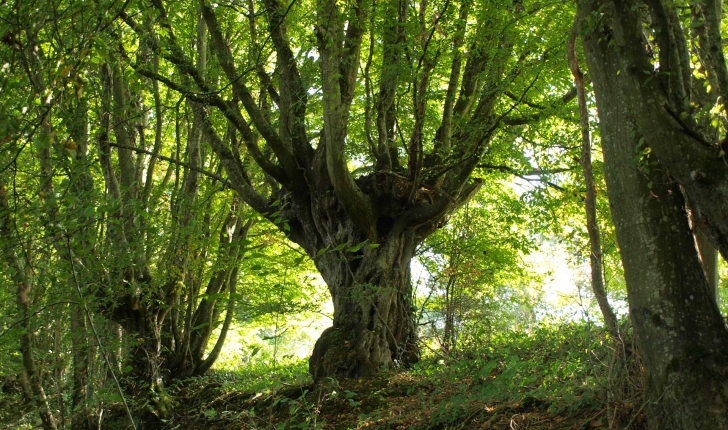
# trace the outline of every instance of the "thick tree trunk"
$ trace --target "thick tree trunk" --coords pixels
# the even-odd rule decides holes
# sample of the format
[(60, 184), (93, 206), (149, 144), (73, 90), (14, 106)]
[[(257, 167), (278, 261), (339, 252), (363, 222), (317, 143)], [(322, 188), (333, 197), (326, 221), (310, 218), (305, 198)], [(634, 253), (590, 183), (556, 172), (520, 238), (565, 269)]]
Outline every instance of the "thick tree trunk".
[[(728, 94), (728, 78), (720, 33), (721, 17), (716, 13), (719, 9), (714, 1), (695, 2), (694, 6), (703, 15), (692, 23), (699, 34), (704, 23), (706, 39), (699, 37), (694, 43), (702, 46), (697, 49), (712, 58), (700, 58), (702, 69), (718, 87), (712, 89), (706, 100), (691, 93), (691, 88), (700, 87), (706, 84), (690, 72), (691, 46), (686, 42), (675, 4), (671, 2), (653, 1), (642, 3), (635, 0), (613, 0), (613, 8), (609, 18), (613, 36), (610, 41), (619, 54), (611, 59), (620, 65), (620, 83), (627, 105), (634, 114), (634, 121), (651, 152), (665, 169), (669, 169), (671, 177), (680, 184), (705, 232), (724, 257), (728, 257), (728, 168), (725, 155), (728, 148), (728, 140), (718, 141), (723, 131), (704, 124), (699, 111), (714, 106), (719, 109)], [(651, 34), (658, 49), (657, 55), (646, 47), (646, 34)], [(643, 18), (643, 5), (654, 19), (647, 23)], [(717, 115), (708, 117), (720, 121)]]
[(377, 204), (374, 214), (364, 215), (368, 225), (362, 228), (360, 219), (355, 219), (336, 193), (332, 193), (329, 179), (323, 174), (316, 174), (324, 169), (323, 153), (319, 152), (310, 172), (312, 194), (288, 193), (283, 200), (281, 216), (290, 220), (291, 239), (300, 244), (313, 260), (329, 288), (334, 306), (333, 326), (327, 329), (317, 341), (308, 368), (316, 381), (329, 376), (340, 377), (371, 376), (384, 369), (410, 366), (419, 360), (410, 274), (410, 263), (417, 245), (444, 222), (445, 217), (470, 199), (481, 186), (479, 180), (464, 187), (456, 201), (420, 188), (408, 202), (413, 184), (399, 174), (379, 173), (358, 178), (356, 184), (364, 193), (364, 199)]
[(386, 368), (411, 365), (419, 359), (414, 319), (414, 308), (411, 300), (410, 263), (414, 250), (414, 240), (403, 233), (400, 237), (390, 237), (378, 247), (373, 248), (366, 245), (356, 252), (350, 252), (346, 250), (359, 242), (353, 240), (341, 250), (324, 252), (316, 258), (316, 264), (329, 287), (334, 305), (334, 315), (333, 326), (325, 330), (317, 342), (309, 362), (309, 370), (316, 381), (331, 375), (347, 377), (371, 376)]
[(125, 358), (122, 362), (128, 369), (122, 369), (125, 377), (123, 386), (128, 395), (143, 407), (135, 408), (138, 415), (140, 428), (156, 428), (162, 425), (162, 419), (168, 418), (169, 410), (169, 400), (166, 395), (164, 386), (163, 363), (161, 352), (161, 324), (157, 323), (155, 314), (143, 308), (128, 313), (124, 318), (117, 314), (116, 319), (124, 330), (131, 338), (131, 345)]
[[(634, 324), (637, 345), (644, 361), (647, 386), (646, 398), (650, 429), (688, 429), (692, 430), (728, 428), (728, 375), (724, 372), (728, 365), (728, 336), (700, 264), (687, 218), (684, 199), (677, 184), (649, 156), (635, 164), (635, 151), (641, 149), (632, 116), (642, 114), (629, 110), (624, 89), (619, 80), (619, 63), (607, 34), (592, 30), (583, 38), (587, 61), (594, 83), (605, 161), (605, 175), (626, 278), (631, 317)], [(582, 2), (579, 6), (579, 15), (583, 18), (595, 13), (598, 5)]]

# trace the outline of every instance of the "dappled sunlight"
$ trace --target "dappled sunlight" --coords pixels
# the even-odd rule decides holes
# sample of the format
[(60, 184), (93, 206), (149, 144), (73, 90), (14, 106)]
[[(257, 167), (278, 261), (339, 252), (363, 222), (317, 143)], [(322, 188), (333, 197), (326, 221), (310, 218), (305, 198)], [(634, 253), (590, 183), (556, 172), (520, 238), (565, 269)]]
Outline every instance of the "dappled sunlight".
[(252, 322), (244, 324), (238, 323), (233, 324), (227, 336), (225, 345), (213, 368), (218, 370), (233, 371), (237, 372), (244, 371), (247, 367), (262, 363), (273, 367), (273, 363), (284, 365), (291, 362), (308, 358), (311, 354), (313, 347), (321, 332), (331, 325), (332, 306), (330, 302), (325, 302), (322, 307), (322, 313), (311, 313), (292, 316), (285, 316), (285, 320), (278, 328), (277, 333), (274, 325), (272, 328), (269, 321)]
[(575, 2), (528, 0), (153, 0), (1, 0), (0, 5), (0, 429), (289, 429), (639, 429), (700, 430), (728, 429), (728, 264), (728, 183), (728, 75), (725, 14), (718, 1), (579, 0)]

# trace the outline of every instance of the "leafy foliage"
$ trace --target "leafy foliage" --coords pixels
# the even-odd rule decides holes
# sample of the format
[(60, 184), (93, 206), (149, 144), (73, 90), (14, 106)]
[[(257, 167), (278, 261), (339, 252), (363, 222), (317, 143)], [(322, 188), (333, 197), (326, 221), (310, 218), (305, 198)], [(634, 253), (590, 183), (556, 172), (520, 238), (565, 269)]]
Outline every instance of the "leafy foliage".
[[(618, 419), (641, 426), (640, 385), (629, 360), (627, 375), (614, 376), (613, 346), (598, 326), (574, 317), (592, 304), (560, 314), (543, 301), (546, 275), (528, 255), (556, 243), (568, 253), (568, 269), (583, 274), (589, 254), (583, 207), (584, 184), (578, 162), (578, 121), (571, 78), (563, 61), (574, 5), (530, 0), (327, 1), (155, 1), (8, 0), (0, 3), (0, 423), (13, 427), (82, 428), (126, 425), (135, 420), (159, 427), (339, 428), (358, 427), (459, 428), (528, 425), (549, 428), (603, 426), (611, 404), (622, 408)], [(306, 372), (316, 337), (333, 321), (339, 327), (343, 321), (378, 342), (353, 346), (333, 337), (346, 366), (355, 352), (380, 350), (392, 370), (404, 370), (400, 346), (420, 338), (425, 360), (411, 371), (368, 380), (325, 378), (313, 387)], [(626, 288), (604, 183), (604, 167), (598, 155), (594, 164), (605, 272), (611, 298), (626, 304)], [(646, 174), (660, 169), (645, 136), (634, 135), (633, 166)], [(691, 113), (721, 138), (720, 100)], [(713, 75), (696, 66), (690, 70), (710, 95)], [(701, 29), (684, 7), (679, 16), (685, 29)], [(723, 261), (719, 305), (726, 312), (726, 267)], [(603, 19), (590, 16), (581, 31), (603, 30)], [(620, 390), (628, 395), (605, 398)], [(602, 154), (597, 131), (596, 154)], [(657, 32), (646, 36), (655, 45)]]

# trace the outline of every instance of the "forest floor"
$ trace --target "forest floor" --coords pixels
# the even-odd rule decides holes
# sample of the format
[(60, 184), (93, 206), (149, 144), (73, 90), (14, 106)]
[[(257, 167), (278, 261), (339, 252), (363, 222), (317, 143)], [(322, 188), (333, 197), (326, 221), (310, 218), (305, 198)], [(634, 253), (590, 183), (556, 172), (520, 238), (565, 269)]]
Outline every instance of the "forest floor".
[[(589, 324), (572, 324), (539, 328), (529, 332), (491, 334), (459, 346), (456, 352), (445, 353), (426, 349), (425, 358), (411, 369), (383, 373), (375, 378), (328, 380), (315, 386), (308, 375), (305, 361), (267, 367), (244, 366), (231, 371), (212, 371), (208, 375), (178, 381), (166, 389), (172, 411), (161, 427), (167, 429), (326, 429), (337, 430), (360, 429), (580, 429), (646, 429), (642, 391), (642, 373), (637, 352), (628, 347), (615, 349), (602, 330)], [(39, 416), (17, 395), (5, 395), (0, 389), (0, 430), (37, 428)], [(97, 414), (98, 428), (112, 430), (129, 428), (120, 398), (113, 396), (113, 389), (97, 393), (104, 410)], [(128, 401), (133, 409), (144, 406)]]
[(636, 358), (621, 360), (600, 333), (581, 326), (567, 326), (542, 330), (529, 334), (509, 334), (489, 339), (489, 345), (446, 355), (435, 353), (410, 370), (383, 374), (376, 378), (338, 380), (332, 379), (314, 387), (301, 368), (284, 376), (261, 375), (255, 380), (248, 374), (242, 379), (235, 373), (216, 372), (207, 377), (191, 379), (174, 387), (171, 394), (178, 406), (167, 428), (184, 429), (507, 429), (645, 429), (641, 395), (641, 373)]

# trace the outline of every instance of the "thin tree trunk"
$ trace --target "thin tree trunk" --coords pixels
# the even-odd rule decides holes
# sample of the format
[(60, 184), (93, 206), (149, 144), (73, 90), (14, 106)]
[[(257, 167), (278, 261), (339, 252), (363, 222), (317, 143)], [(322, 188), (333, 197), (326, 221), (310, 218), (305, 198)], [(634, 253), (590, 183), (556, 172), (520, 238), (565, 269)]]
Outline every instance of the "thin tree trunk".
[(66, 407), (64, 396), (64, 364), (61, 355), (62, 351), (61, 347), (62, 337), (62, 333), (67, 326), (62, 316), (59, 316), (54, 322), (52, 329), (53, 333), (53, 377), (52, 379), (55, 390), (57, 418), (57, 425), (63, 429), (66, 425), (67, 418), (65, 413)]
[(31, 303), (30, 295), (31, 291), (31, 283), (26, 275), (27, 261), (24, 267), (15, 253), (12, 239), (17, 236), (13, 233), (11, 217), (12, 213), (6, 198), (6, 189), (0, 181), (0, 242), (2, 246), (3, 257), (9, 268), (10, 276), (17, 288), (16, 295), (16, 301), (19, 312), (21, 334), (20, 335), (20, 348), (23, 370), (27, 376), (28, 384), (32, 393), (35, 405), (38, 409), (44, 430), (55, 430), (57, 427), (37, 369), (32, 347), (32, 337), (33, 331), (31, 323), (32, 313), (30, 309)]
[(578, 17), (576, 17), (572, 28), (568, 46), (569, 65), (576, 85), (580, 119), (582, 143), (580, 161), (584, 175), (586, 189), (585, 204), (590, 250), (591, 286), (602, 314), (606, 326), (611, 337), (617, 342), (621, 341), (617, 318), (609, 302), (603, 279), (602, 266), (601, 235), (597, 219), (596, 202), (596, 190), (591, 158), (591, 143), (589, 121), (584, 76), (579, 67), (576, 55), (576, 40), (578, 29)]
[(89, 355), (87, 339), (88, 335), (84, 313), (80, 304), (73, 304), (71, 308), (70, 323), (72, 347), (73, 373), (72, 410), (71, 425), (73, 429), (80, 429), (91, 428), (91, 424), (89, 420), (88, 393), (89, 361)]
[[(29, 276), (31, 262), (27, 257), (24, 265), (13, 248), (11, 238), (17, 237), (12, 228), (12, 214), (6, 196), (4, 184), (0, 181), (0, 237), (2, 237), (3, 255), (11, 271), (11, 278), (17, 285), (16, 297), (21, 323), (20, 347), (23, 365), (44, 429), (49, 430), (56, 430), (56, 423), (52, 413), (36, 366), (32, 348), (32, 328), (30, 322), (31, 315), (30, 308), (31, 276)], [(39, 195), (51, 196), (49, 186), (52, 191), (52, 168), (50, 160), (51, 125), (49, 119), (51, 107), (47, 99), (40, 105), (45, 111), (40, 120), (36, 147), (40, 160), (40, 178)], [(46, 86), (42, 72), (40, 57), (42, 49), (36, 45), (35, 34), (31, 33), (27, 44), (28, 48), (24, 57), (28, 65), (28, 78), (34, 93), (40, 95), (45, 93)], [(48, 208), (46, 215), (51, 214), (53, 208)]]
[[(445, 353), (452, 351), (455, 347), (454, 342), (455, 310), (456, 312), (455, 299), (456, 275), (452, 274), (448, 278), (446, 286), (445, 309), (445, 323), (443, 331), (442, 347)], [(451, 265), (450, 270), (456, 270), (456, 268)]]

